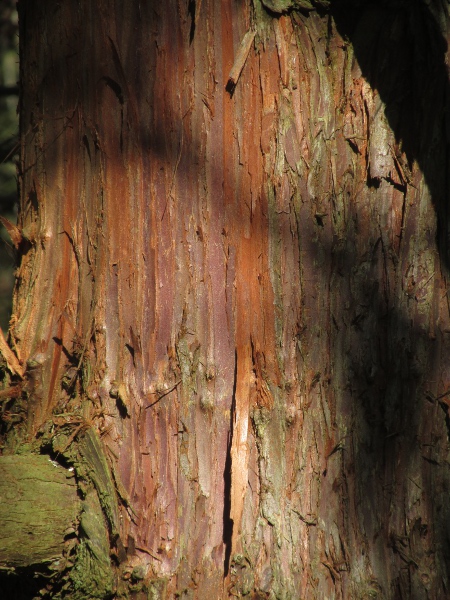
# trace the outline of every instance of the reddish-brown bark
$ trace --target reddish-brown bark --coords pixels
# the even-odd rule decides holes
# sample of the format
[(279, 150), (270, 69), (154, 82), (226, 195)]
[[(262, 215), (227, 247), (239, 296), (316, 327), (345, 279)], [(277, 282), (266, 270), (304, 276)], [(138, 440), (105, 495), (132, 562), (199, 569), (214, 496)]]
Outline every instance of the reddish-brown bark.
[[(116, 481), (121, 481), (136, 516), (123, 506), (119, 535), (130, 552), (117, 577), (130, 566), (144, 565), (148, 586), (164, 581), (165, 597), (220, 598), (250, 594), (255, 598), (437, 598), (446, 593), (448, 449), (449, 318), (445, 242), (436, 244), (437, 216), (445, 239), (447, 144), (443, 127), (444, 97), (448, 84), (443, 52), (432, 44), (420, 63), (419, 52), (436, 32), (431, 12), (372, 11), (325, 14), (293, 12), (276, 16), (246, 2), (166, 2), (37, 3), (20, 2), (22, 30), (22, 136), (20, 229), (35, 232), (22, 247), (10, 341), (25, 370), (24, 394), (25, 419), (8, 438), (39, 439), (47, 422), (56, 430), (55, 415), (76, 413), (99, 430)], [(234, 90), (226, 87), (242, 38), (252, 29), (257, 32)], [(383, 40), (397, 40), (400, 60), (386, 54)], [(77, 368), (78, 377), (70, 394), (60, 383)], [(416, 76), (403, 97), (394, 80)], [(373, 48), (364, 42), (373, 21)]]

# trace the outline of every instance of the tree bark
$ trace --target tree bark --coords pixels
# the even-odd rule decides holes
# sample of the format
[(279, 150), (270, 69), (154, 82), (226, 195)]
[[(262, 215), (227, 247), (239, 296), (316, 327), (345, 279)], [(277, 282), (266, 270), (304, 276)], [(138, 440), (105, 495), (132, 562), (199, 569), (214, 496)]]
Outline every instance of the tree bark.
[(406, 8), (388, 1), (382, 7), (322, 2), (169, 1), (163, 6), (133, 2), (70, 3), (21, 1), (21, 131), (19, 255), (10, 344), (20, 366), (4, 383), (22, 390), (4, 404), (4, 453), (32, 441), (57, 460), (89, 463), (82, 445), (97, 448), (102, 484), (81, 472), (101, 506), (111, 548), (111, 594), (163, 598), (442, 598), (448, 591), (448, 393), (450, 388), (448, 274), (447, 6), (437, 1)]

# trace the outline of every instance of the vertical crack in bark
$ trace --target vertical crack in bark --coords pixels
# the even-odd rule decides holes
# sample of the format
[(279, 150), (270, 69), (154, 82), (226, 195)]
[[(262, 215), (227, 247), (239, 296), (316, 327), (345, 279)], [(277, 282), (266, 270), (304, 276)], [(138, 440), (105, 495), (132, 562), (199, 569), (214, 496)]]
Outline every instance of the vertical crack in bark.
[(189, 0), (188, 5), (188, 12), (191, 18), (191, 23), (189, 37), (189, 44), (191, 45), (193, 41), (195, 35), (196, 21), (196, 0)]
[(223, 542), (225, 546), (224, 571), (224, 579), (228, 576), (232, 548), (233, 526), (233, 522), (231, 512), (231, 493), (232, 473), (231, 450), (233, 435), (233, 428), (234, 416), (236, 408), (236, 395), (237, 373), (237, 350), (235, 350), (235, 360), (232, 399), (230, 414), (230, 428), (227, 446), (227, 451), (224, 472), (224, 498), (223, 521)]

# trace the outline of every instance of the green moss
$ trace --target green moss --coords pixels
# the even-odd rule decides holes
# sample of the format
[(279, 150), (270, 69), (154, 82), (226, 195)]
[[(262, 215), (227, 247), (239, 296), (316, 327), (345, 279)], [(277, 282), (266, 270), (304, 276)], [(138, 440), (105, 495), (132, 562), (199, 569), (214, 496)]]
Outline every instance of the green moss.
[(85, 600), (97, 598), (107, 598), (112, 595), (114, 588), (113, 572), (111, 567), (108, 531), (98, 497), (95, 491), (91, 490), (86, 496), (84, 501), (80, 524), (80, 543), (77, 549), (75, 564), (70, 575), (74, 589), (73, 600)]
[(64, 538), (66, 530), (75, 524), (80, 510), (75, 480), (71, 473), (50, 460), (48, 456), (28, 454), (4, 456), (0, 457), (0, 530), (0, 567), (27, 567), (31, 565), (42, 565), (54, 563), (62, 557), (65, 546)]
[(94, 485), (104, 513), (106, 517), (113, 537), (118, 532), (118, 507), (116, 489), (104, 452), (102, 443), (95, 429), (90, 427), (77, 439), (77, 443), (66, 447), (69, 437), (62, 432), (53, 438), (53, 448), (55, 452), (60, 452), (74, 467), (82, 489), (88, 489), (90, 483)]

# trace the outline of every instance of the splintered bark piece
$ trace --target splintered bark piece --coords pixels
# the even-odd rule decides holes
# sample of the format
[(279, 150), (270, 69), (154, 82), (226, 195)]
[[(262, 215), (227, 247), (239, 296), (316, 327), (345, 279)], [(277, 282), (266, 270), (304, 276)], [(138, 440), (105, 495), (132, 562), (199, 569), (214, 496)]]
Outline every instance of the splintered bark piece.
[(251, 45), (256, 35), (256, 31), (250, 29), (244, 36), (239, 47), (233, 66), (230, 72), (226, 88), (229, 93), (232, 94), (235, 88), (249, 53)]
[(233, 522), (232, 545), (232, 553), (236, 552), (240, 549), (239, 542), (241, 531), (241, 524), (245, 497), (248, 481), (248, 427), (250, 411), (250, 392), (251, 358), (250, 346), (239, 348), (237, 352), (236, 400), (231, 450), (231, 507), (230, 516)]
[(8, 367), (12, 374), (16, 374), (23, 378), (24, 372), (24, 368), (20, 364), (17, 358), (13, 352), (10, 348), (4, 337), (2, 330), (0, 328), (0, 352), (5, 359)]
[(22, 234), (19, 228), (4, 217), (0, 215), (0, 221), (4, 226), (8, 232), (13, 243), (17, 250), (23, 238)]

